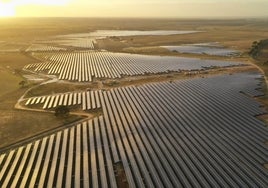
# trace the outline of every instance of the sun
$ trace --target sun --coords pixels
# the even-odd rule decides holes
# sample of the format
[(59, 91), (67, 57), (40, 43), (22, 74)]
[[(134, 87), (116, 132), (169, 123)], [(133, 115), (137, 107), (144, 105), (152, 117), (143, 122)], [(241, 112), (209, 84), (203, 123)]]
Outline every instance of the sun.
[(15, 16), (15, 8), (12, 4), (0, 2), (0, 17), (11, 17)]

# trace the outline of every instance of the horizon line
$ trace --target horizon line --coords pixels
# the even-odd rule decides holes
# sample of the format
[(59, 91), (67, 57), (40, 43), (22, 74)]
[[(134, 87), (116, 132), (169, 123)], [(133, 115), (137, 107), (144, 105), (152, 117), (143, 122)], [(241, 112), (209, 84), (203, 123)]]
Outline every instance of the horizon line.
[(29, 18), (64, 18), (68, 19), (73, 18), (78, 18), (97, 19), (161, 19), (166, 20), (164, 19), (183, 20), (229, 20), (248, 19), (268, 19), (268, 16), (229, 16), (225, 17), (221, 16), (216, 16), (212, 18), (210, 17), (169, 17), (127, 17), (117, 16), (111, 17), (99, 16), (101, 17), (95, 16), (75, 16), (71, 17), (65, 16), (11, 16), (9, 17), (0, 17), (0, 21), (2, 19), (10, 19)]

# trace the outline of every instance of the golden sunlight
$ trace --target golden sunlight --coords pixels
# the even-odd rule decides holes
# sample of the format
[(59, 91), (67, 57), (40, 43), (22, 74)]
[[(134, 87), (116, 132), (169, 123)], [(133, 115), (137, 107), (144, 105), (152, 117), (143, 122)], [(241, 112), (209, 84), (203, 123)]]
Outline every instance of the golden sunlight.
[(14, 0), (11, 2), (13, 2), (17, 5), (65, 5), (71, 0)]
[[(45, 6), (64, 6), (66, 5), (71, 1), (69, 0), (28, 0), (0, 0), (0, 17), (5, 17), (24, 16), (28, 16), (28, 14), (31, 15), (31, 13), (37, 11), (32, 9), (33, 6), (38, 6), (38, 8)], [(26, 11), (27, 14), (23, 15), (25, 14), (20, 15), (20, 11), (21, 9)]]
[(9, 3), (4, 3), (0, 2), (0, 17), (11, 17), (15, 16), (15, 6), (13, 4)]

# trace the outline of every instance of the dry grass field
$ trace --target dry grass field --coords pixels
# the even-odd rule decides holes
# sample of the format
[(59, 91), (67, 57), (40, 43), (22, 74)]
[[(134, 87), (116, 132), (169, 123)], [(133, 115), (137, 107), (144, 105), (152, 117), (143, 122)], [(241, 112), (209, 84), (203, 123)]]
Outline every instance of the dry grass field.
[[(268, 27), (267, 20), (256, 20), (252, 19), (246, 20), (181, 20), (170, 19), (168, 20), (162, 19), (158, 20), (146, 19), (124, 19), (62, 18), (40, 18), (36, 19), (32, 18), (20, 18), (16, 19), (0, 19), (0, 40), (9, 43), (9, 48), (16, 48), (16, 44), (19, 49), (24, 49), (32, 43), (39, 40), (43, 40), (51, 36), (78, 33), (87, 33), (91, 31), (104, 29), (111, 30), (195, 30), (203, 32), (193, 34), (162, 36), (146, 36), (112, 37), (102, 39), (97, 41), (97, 48), (104, 49), (113, 52), (123, 52), (154, 55), (164, 55), (205, 58), (208, 59), (219, 59), (236, 60), (246, 62), (251, 61), (247, 53), (251, 46), (252, 42), (268, 38)], [(0, 113), (1, 117), (0, 126), (0, 148), (50, 129), (63, 125), (66, 120), (54, 118), (54, 114), (23, 111), (14, 109), (16, 102), (33, 83), (29, 86), (25, 88), (20, 87), (19, 82), (23, 80), (21, 69), (26, 65), (38, 62), (38, 60), (23, 52), (1, 52), (0, 55)], [(140, 85), (145, 83), (167, 81), (190, 77), (183, 74), (171, 73), (165, 74), (131, 77), (123, 77), (119, 81), (107, 80), (93, 82), (89, 84), (75, 84), (62, 82), (43, 85), (39, 86), (27, 93), (26, 97), (88, 89), (107, 89), (115, 87), (133, 85)], [(218, 42), (227, 47), (242, 51), (242, 56), (237, 58), (223, 57), (211, 57), (207, 55), (182, 54), (171, 52), (159, 46), (164, 45), (175, 45), (201, 43), (207, 42)], [(255, 69), (251, 67), (244, 67), (236, 69), (216, 70), (210, 74), (230, 73)], [(268, 74), (268, 69), (267, 65), (260, 65), (264, 72)], [(80, 118), (71, 116), (68, 121), (73, 121)], [(202, 77), (207, 76), (207, 74), (196, 75)]]
[(39, 62), (38, 61), (22, 53), (0, 53), (0, 95), (0, 114), (1, 118), (0, 125), (0, 148), (5, 147), (9, 145), (17, 142), (24, 139), (43, 132), (63, 125), (67, 123), (75, 121), (81, 118), (78, 116), (71, 116), (67, 119), (61, 119), (57, 118), (52, 114), (41, 113), (29, 111), (17, 110), (14, 107), (17, 101), (32, 84), (24, 88), (19, 85), (20, 81), (24, 80), (21, 70), (26, 64)]
[(77, 116), (71, 116), (67, 119), (63, 119), (57, 118), (51, 113), (43, 113), (30, 111), (26, 111), (14, 109), (14, 107), (17, 101), (23, 94), (27, 88), (23, 89), (19, 88), (0, 96), (0, 114), (1, 118), (0, 125), (0, 148), (13, 144), (21, 140), (28, 138), (32, 136), (43, 132), (63, 125), (70, 122), (76, 121), (81, 118)]
[(0, 53), (0, 78), (1, 76), (0, 83), (1, 86), (0, 91), (0, 96), (4, 94), (8, 94), (9, 92), (13, 92), (19, 88), (19, 82), (23, 80), (23, 79), (20, 74), (20, 70), (22, 69), (24, 65), (28, 64), (30, 62), (34, 63), (37, 62), (37, 61), (21, 53)]

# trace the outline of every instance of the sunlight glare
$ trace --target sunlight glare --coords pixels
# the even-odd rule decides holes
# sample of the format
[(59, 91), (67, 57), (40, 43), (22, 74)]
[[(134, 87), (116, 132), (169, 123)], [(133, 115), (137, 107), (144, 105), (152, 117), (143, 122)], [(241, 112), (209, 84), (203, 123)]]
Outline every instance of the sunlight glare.
[(17, 5), (53, 5), (51, 6), (56, 5), (56, 6), (59, 5), (65, 5), (71, 0), (13, 0), (13, 2)]
[(4, 3), (0, 2), (0, 17), (11, 17), (15, 16), (15, 6), (14, 8), (13, 4), (8, 3)]

